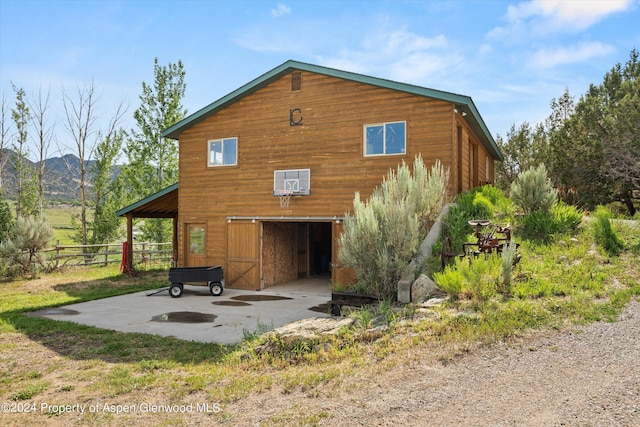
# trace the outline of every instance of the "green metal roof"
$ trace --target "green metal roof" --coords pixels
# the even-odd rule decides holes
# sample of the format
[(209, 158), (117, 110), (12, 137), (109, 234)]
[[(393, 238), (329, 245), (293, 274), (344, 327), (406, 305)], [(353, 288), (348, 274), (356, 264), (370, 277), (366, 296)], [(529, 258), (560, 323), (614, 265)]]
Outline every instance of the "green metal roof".
[(128, 206), (121, 209), (116, 212), (116, 216), (120, 217), (132, 212), (135, 217), (159, 217), (164, 218), (171, 217), (177, 213), (177, 195), (170, 194), (178, 189), (178, 182)]
[(504, 158), (471, 98), (466, 96), (393, 81), (301, 62), (290, 60), (255, 79), (177, 123), (164, 131), (162, 136), (170, 138), (178, 139), (181, 132), (211, 116), (246, 96), (251, 94), (295, 70), (305, 71), (375, 86), (427, 97), (448, 102), (454, 104), (460, 113), (466, 113), (466, 120), (495, 159), (502, 161)]

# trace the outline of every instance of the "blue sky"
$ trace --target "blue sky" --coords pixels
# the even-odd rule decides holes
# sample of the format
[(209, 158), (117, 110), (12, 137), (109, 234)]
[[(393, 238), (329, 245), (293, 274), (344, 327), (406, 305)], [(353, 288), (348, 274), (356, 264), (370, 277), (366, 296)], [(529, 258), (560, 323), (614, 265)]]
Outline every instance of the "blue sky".
[(549, 102), (567, 89), (576, 97), (584, 93), (591, 83), (599, 84), (604, 74), (617, 62), (625, 63), (632, 49), (640, 49), (640, 4), (639, 0), (531, 1), (289, 1), (207, 1), (203, 0), (113, 1), (0, 0), (0, 85), (11, 106), (14, 98), (11, 82), (35, 96), (40, 88), (51, 93), (49, 123), (56, 125), (50, 156), (59, 154), (58, 148), (69, 144), (61, 108), (63, 87), (69, 94), (93, 79), (101, 96), (98, 105), (101, 127), (122, 100), (129, 108), (124, 128), (134, 127), (133, 112), (138, 106), (142, 82), (153, 83), (153, 58), (165, 64), (182, 60), (186, 71), (187, 92), (182, 104), (191, 114), (289, 59), (291, 59), (471, 96), (493, 135), (505, 135), (512, 124), (541, 122), (550, 114)]

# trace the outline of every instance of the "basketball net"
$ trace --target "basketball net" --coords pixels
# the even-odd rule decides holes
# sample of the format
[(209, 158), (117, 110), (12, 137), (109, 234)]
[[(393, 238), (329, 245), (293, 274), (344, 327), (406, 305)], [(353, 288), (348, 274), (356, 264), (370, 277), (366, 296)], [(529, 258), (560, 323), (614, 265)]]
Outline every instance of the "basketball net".
[(289, 205), (290, 200), (293, 194), (293, 191), (288, 190), (284, 190), (278, 195), (280, 202), (280, 207), (283, 208), (287, 208)]

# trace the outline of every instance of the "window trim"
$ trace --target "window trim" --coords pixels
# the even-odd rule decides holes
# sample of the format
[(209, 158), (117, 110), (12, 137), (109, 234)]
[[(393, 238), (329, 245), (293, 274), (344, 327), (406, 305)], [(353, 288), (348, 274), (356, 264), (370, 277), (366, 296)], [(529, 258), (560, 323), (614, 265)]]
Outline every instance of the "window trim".
[[(407, 124), (406, 120), (402, 120), (398, 121), (394, 121), (375, 123), (363, 124), (363, 156), (366, 157), (395, 156), (402, 156), (406, 155), (407, 151)], [(386, 138), (386, 129), (387, 125), (397, 124), (401, 122), (404, 126), (404, 148), (403, 152), (399, 153), (387, 153)], [(383, 126), (383, 152), (379, 153), (367, 154), (367, 129), (370, 127), (374, 127), (377, 126)]]
[[(207, 142), (207, 167), (212, 168), (219, 167), (238, 166), (238, 137), (226, 137), (222, 138), (209, 139)], [(224, 140), (235, 140), (235, 163), (224, 164), (224, 160), (225, 157), (224, 152)], [(222, 164), (211, 164), (211, 143), (221, 143), (222, 153)]]

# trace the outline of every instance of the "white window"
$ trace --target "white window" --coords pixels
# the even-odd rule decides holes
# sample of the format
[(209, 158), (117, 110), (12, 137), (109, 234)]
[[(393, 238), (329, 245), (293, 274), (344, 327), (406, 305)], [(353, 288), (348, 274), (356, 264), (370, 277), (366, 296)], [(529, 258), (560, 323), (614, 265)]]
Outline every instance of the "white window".
[(366, 125), (364, 127), (364, 148), (365, 156), (406, 154), (406, 122), (401, 122), (395, 122)]
[(208, 166), (218, 166), (237, 165), (237, 138), (228, 138), (212, 140), (208, 140), (209, 149)]

